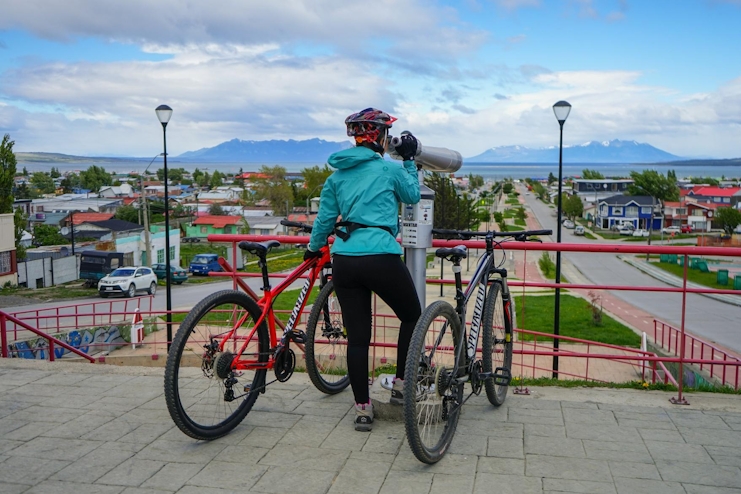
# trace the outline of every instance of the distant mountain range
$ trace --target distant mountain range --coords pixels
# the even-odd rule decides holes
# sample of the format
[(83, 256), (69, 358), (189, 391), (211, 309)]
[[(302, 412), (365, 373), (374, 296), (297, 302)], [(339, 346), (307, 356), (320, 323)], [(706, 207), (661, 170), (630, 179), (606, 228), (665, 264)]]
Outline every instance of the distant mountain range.
[[(655, 163), (682, 160), (682, 158), (659, 149), (645, 143), (639, 143), (635, 141), (623, 141), (616, 139), (609, 141), (591, 141), (580, 145), (564, 146), (563, 151), (563, 160), (572, 163)], [(492, 148), (481, 154), (466, 159), (467, 162), (488, 163), (531, 163), (558, 162), (559, 156), (559, 148), (555, 146), (544, 148), (531, 148), (520, 146), (502, 146)]]
[(182, 160), (209, 162), (325, 162), (328, 156), (335, 152), (351, 147), (351, 143), (347, 141), (343, 142), (333, 142), (315, 138), (301, 141), (291, 140), (277, 140), (261, 141), (233, 139), (210, 148), (205, 148), (184, 153), (175, 158)]

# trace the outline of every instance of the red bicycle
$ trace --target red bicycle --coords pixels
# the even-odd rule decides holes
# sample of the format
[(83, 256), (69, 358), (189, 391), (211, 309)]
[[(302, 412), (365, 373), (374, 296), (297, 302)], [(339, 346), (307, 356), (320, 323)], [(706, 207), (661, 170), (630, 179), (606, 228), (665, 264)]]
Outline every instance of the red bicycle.
[[(292, 344), (304, 352), (306, 370), (315, 386), (324, 393), (335, 394), (346, 388), (350, 382), (347, 373), (347, 340), (340, 307), (333, 290), (329, 246), (321, 248), (322, 256), (303, 262), (275, 288), (271, 288), (267, 264), (267, 254), (281, 242), (272, 240), (263, 242), (239, 242), (240, 249), (257, 256), (262, 275), (264, 296), (257, 301), (242, 291), (225, 290), (214, 293), (200, 301), (186, 317), (174, 337), (167, 360), (165, 372), (165, 398), (170, 415), (177, 426), (187, 435), (197, 439), (208, 440), (223, 436), (239, 424), (249, 412), (260, 394), (265, 392), (269, 384), (288, 381), (297, 366), (297, 359)], [(305, 274), (309, 274), (280, 337), (275, 326), (280, 326), (273, 308), (274, 299)], [(306, 323), (306, 331), (299, 329), (299, 317), (317, 280), (321, 288)], [(283, 220), (283, 225), (311, 233), (311, 226)], [(270, 369), (274, 372), (274, 379), (268, 383), (267, 374)]]

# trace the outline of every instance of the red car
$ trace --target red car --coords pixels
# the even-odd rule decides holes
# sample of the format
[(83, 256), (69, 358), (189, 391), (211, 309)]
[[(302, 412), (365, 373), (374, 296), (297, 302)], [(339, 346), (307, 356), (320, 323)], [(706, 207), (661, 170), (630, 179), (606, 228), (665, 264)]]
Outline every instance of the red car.
[(693, 229), (692, 225), (686, 224), (685, 225), (681, 225), (681, 233), (692, 233)]

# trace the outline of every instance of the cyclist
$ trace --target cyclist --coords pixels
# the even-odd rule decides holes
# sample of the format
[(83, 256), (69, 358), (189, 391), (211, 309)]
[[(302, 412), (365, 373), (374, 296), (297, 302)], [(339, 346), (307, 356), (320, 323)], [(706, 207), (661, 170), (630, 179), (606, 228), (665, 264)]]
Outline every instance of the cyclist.
[(419, 144), (412, 134), (402, 134), (401, 143), (389, 154), (403, 159), (403, 166), (384, 160), (383, 156), (391, 139), (388, 132), (396, 118), (372, 107), (351, 115), (345, 120), (347, 135), (354, 138), (356, 146), (330, 155), (327, 163), (336, 169), (323, 186), (320, 205), (305, 259), (320, 255), (319, 250), (330, 234), (335, 233), (335, 241), (332, 247), (334, 288), (342, 309), (348, 340), (348, 373), (355, 400), (355, 430), (372, 430), (373, 411), (368, 388), (368, 360), (371, 335), (371, 293), (375, 292), (394, 312), (401, 322), (398, 343), (396, 379), (392, 391), (392, 402), (402, 404), (403, 379), (407, 353), (414, 327), (421, 313), (420, 303), (409, 272), (401, 259), (402, 249), (396, 240), (400, 202), (414, 204), (420, 200), (419, 183), (414, 158)]

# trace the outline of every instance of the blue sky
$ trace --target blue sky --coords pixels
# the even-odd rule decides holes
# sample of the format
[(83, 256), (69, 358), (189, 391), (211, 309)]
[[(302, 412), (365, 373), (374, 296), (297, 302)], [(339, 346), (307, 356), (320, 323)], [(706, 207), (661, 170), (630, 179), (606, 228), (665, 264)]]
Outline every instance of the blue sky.
[(347, 0), (220, 1), (176, 0), (69, 0), (8, 0), (0, 22), (0, 132), (12, 135), (16, 151), (39, 151), (92, 156), (154, 156), (161, 148), (161, 130), (153, 109), (167, 103), (175, 110), (168, 128), (168, 151), (175, 155), (237, 138), (247, 140), (319, 138), (344, 141), (344, 117), (369, 105), (386, 110), (400, 119), (392, 131), (411, 130), (424, 143), (456, 149), (468, 158), (495, 146), (516, 145), (539, 147), (558, 145), (558, 125), (550, 107), (558, 100), (568, 100), (574, 107), (564, 129), (565, 145), (616, 139), (643, 141), (680, 156), (726, 158), (741, 156), (741, 0), (378, 0), (374, 2)]

